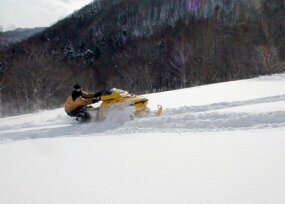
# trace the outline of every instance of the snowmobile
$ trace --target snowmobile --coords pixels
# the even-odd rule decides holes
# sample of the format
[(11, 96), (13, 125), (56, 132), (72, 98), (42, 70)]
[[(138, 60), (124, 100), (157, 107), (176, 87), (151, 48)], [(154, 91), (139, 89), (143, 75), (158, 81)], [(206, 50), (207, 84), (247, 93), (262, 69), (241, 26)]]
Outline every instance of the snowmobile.
[(130, 109), (130, 118), (132, 121), (135, 117), (154, 116), (160, 116), (163, 110), (161, 105), (158, 105), (158, 109), (156, 111), (152, 111), (147, 107), (148, 101), (148, 99), (143, 96), (130, 94), (126, 91), (119, 89), (113, 88), (106, 91), (104, 91), (101, 97), (102, 102), (98, 108), (96, 108), (96, 121), (100, 121), (105, 120), (108, 114), (112, 114), (118, 110)]

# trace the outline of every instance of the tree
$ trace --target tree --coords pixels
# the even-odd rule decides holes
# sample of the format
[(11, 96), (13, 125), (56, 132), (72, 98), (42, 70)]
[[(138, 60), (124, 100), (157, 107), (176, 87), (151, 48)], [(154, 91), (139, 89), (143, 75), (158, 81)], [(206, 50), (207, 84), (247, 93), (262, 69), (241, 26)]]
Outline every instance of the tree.
[(185, 36), (181, 35), (183, 36), (179, 39), (175, 39), (174, 42), (172, 54), (172, 57), (169, 61), (172, 67), (171, 71), (171, 75), (174, 76), (177, 81), (182, 88), (186, 87), (188, 82), (189, 82), (191, 75), (191, 70), (190, 61), (192, 58), (192, 51), (191, 47), (190, 42), (186, 40)]
[(3, 109), (2, 95), (2, 89), (3, 83), (3, 79), (1, 76), (0, 81), (0, 118), (2, 116), (3, 112), (2, 107)]
[(2, 90), (4, 79), (4, 74), (7, 68), (7, 66), (3, 59), (2, 60), (2, 56), (0, 52), (0, 116), (2, 115), (3, 109), (2, 111), (3, 106), (2, 95)]

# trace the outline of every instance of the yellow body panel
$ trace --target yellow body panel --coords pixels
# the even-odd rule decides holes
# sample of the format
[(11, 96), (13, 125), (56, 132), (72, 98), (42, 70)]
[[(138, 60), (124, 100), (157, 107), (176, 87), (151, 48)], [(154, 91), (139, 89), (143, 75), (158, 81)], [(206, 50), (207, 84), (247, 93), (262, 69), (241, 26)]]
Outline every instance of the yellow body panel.
[(104, 112), (106, 109), (116, 105), (116, 107), (120, 107), (120, 105), (125, 106), (134, 106), (135, 109), (134, 114), (138, 114), (146, 110), (148, 101), (148, 99), (144, 98), (145, 97), (129, 94), (128, 92), (118, 89), (111, 89), (109, 94), (102, 95), (101, 98), (102, 102), (99, 108), (98, 116), (100, 120), (103, 119), (104, 119)]

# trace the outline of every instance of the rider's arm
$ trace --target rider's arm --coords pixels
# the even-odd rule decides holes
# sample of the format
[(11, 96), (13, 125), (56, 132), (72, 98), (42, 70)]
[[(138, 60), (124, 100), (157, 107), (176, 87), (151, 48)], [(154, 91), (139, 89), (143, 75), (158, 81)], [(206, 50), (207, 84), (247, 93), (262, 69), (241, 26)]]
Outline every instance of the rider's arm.
[(85, 106), (89, 105), (93, 103), (92, 99), (85, 99), (81, 97), (78, 97), (75, 101), (75, 103), (79, 106)]
[(82, 97), (84, 98), (88, 98), (86, 99), (91, 98), (92, 98), (96, 95), (93, 93), (89, 93), (82, 91)]

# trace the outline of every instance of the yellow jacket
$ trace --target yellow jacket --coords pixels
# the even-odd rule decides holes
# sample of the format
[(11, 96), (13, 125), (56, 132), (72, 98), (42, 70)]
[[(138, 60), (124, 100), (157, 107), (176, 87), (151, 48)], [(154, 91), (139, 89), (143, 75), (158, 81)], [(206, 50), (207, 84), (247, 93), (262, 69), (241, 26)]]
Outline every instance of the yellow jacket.
[(79, 107), (86, 106), (93, 103), (91, 98), (93, 98), (95, 94), (89, 93), (82, 91), (82, 96), (77, 97), (74, 102), (73, 98), (72, 100), (72, 96), (69, 96), (66, 101), (65, 104), (65, 111), (68, 113), (72, 112), (74, 110)]

